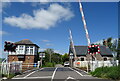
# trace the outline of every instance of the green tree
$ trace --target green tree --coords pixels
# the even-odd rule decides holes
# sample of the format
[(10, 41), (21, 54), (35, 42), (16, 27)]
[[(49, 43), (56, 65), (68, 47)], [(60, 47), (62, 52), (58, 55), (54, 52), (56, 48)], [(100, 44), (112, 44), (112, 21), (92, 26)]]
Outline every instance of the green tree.
[(51, 56), (54, 52), (54, 50), (50, 48), (48, 48), (44, 51), (46, 54), (46, 56), (49, 55), (49, 62), (51, 62)]
[(108, 37), (110, 38), (107, 38), (107, 40), (103, 39), (103, 45), (106, 46), (106, 44), (109, 48), (109, 49), (113, 51), (114, 47), (113, 49), (112, 44), (111, 40), (112, 42), (112, 37)]
[(62, 58), (63, 62), (68, 61), (69, 61), (69, 56), (66, 52), (63, 56), (62, 54)]
[(107, 46), (111, 49), (112, 49), (112, 45), (111, 40), (112, 42), (112, 37), (109, 37), (107, 40)]
[(120, 37), (118, 40), (118, 46), (117, 51), (117, 55), (119, 62), (119, 66), (120, 64)]
[(61, 55), (58, 53), (53, 53), (52, 56), (52, 62), (56, 63), (57, 64), (62, 63), (62, 55)]

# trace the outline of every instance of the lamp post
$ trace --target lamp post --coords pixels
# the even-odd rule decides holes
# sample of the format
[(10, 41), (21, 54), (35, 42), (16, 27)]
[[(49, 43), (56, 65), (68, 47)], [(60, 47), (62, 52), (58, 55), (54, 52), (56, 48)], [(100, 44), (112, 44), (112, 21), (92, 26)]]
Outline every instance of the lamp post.
[(70, 53), (70, 60), (71, 64), (70, 62), (71, 66), (72, 68), (73, 66), (72, 60), (73, 58), (73, 53)]

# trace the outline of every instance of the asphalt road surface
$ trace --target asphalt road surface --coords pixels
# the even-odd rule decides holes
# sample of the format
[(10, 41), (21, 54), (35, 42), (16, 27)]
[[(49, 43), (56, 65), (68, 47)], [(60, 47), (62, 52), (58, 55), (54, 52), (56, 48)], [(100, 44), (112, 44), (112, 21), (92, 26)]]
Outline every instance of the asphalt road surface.
[(69, 67), (54, 67), (50, 68), (42, 68), (31, 72), (16, 76), (14, 78), (6, 80), (9, 81), (110, 81), (112, 80), (99, 79), (95, 77), (93, 77), (89, 75), (85, 74), (87, 73), (81, 72), (80, 72)]

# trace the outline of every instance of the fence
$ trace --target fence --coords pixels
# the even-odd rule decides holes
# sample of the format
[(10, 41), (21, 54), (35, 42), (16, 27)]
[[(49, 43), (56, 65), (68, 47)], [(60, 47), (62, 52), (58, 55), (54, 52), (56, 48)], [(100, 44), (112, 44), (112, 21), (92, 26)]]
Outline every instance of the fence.
[(103, 67), (108, 66), (108, 67), (118, 65), (118, 60), (114, 61), (78, 61), (73, 63), (74, 65), (74, 67), (83, 67), (87, 68), (87, 72), (88, 70), (93, 71), (97, 68), (99, 67)]
[(40, 62), (36, 63), (22, 63), (21, 61), (17, 61), (15, 62), (10, 62), (12, 63), (8, 62), (10, 63), (6, 62), (3, 62), (0, 64), (1, 68), (1, 74), (4, 74), (9, 75), (11, 73), (15, 73), (13, 74), (17, 73), (21, 73), (26, 71), (29, 70), (36, 68), (39, 68), (40, 64), (37, 64)]

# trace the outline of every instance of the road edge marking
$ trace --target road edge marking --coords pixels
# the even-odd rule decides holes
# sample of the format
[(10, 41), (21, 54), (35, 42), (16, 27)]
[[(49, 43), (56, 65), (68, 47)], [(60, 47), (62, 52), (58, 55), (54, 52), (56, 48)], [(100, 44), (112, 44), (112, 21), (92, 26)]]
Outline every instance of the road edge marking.
[(79, 72), (75, 70), (70, 67), (69, 68), (77, 73), (82, 76), (85, 76), (83, 75)]
[(53, 81), (54, 77), (58, 67), (56, 67), (52, 75), (51, 81)]
[(21, 78), (12, 78), (15, 79), (38, 79), (47, 78), (51, 78), (53, 76), (43, 76), (41, 77), (33, 77)]

